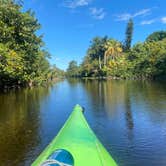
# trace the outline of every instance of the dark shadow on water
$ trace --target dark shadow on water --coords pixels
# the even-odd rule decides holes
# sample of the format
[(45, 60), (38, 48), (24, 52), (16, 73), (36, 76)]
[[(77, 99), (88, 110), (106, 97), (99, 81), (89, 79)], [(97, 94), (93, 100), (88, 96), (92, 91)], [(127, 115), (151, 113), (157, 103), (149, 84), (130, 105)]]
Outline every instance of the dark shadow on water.
[(126, 127), (128, 130), (128, 136), (129, 140), (132, 140), (133, 136), (134, 121), (133, 118), (131, 106), (130, 93), (130, 89), (128, 87), (128, 83), (125, 89), (125, 97), (124, 95), (125, 99), (125, 104), (124, 102), (125, 106), (124, 107), (125, 111), (125, 115), (126, 123), (127, 127)]
[[(40, 102), (42, 102), (42, 98), (49, 94), (49, 88), (34, 88), (32, 89), (23, 89), (15, 92), (11, 92), (4, 94), (0, 94), (0, 165), (21, 166), (25, 165), (26, 158), (33, 158), (33, 148), (37, 146), (40, 141), (40, 135), (39, 131), (40, 123)], [(30, 165), (31, 161), (30, 160), (28, 165)]]

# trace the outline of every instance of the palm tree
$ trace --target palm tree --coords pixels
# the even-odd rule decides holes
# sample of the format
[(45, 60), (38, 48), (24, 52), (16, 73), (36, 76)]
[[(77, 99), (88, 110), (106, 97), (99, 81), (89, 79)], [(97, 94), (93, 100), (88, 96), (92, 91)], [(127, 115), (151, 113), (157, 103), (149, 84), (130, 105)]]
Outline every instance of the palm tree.
[(106, 46), (104, 46), (106, 50), (104, 54), (104, 65), (108, 64), (107, 63), (108, 58), (110, 57), (114, 60), (119, 56), (120, 56), (122, 52), (122, 48), (121, 44), (117, 41), (112, 39), (113, 40), (108, 40), (105, 45)]

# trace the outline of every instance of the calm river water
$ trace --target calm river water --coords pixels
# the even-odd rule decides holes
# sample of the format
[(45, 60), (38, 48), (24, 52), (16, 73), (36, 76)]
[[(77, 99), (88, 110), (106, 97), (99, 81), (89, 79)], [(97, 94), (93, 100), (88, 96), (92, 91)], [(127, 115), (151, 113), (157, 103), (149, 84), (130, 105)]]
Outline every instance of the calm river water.
[(85, 116), (91, 127), (109, 152), (120, 166), (166, 166), (166, 82), (153, 82), (131, 81), (108, 81), (86, 80), (81, 81), (72, 79), (74, 80), (65, 80), (48, 87), (42, 87), (30, 89), (24, 89), (13, 92), (12, 91), (4, 94), (0, 94), (0, 166), (29, 166), (32, 162), (39, 154), (50, 142), (58, 132), (68, 117), (74, 105), (78, 103), (85, 107)]

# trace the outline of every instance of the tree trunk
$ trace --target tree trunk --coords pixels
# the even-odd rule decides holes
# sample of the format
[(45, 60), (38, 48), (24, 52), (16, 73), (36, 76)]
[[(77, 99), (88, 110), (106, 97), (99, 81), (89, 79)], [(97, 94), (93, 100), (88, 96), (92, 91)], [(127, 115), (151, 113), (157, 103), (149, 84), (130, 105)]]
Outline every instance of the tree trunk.
[(31, 79), (28, 84), (30, 88), (31, 87), (33, 86), (33, 81)]
[(104, 66), (106, 66), (107, 58), (106, 54), (104, 54)]
[(101, 71), (101, 57), (99, 55), (99, 68)]

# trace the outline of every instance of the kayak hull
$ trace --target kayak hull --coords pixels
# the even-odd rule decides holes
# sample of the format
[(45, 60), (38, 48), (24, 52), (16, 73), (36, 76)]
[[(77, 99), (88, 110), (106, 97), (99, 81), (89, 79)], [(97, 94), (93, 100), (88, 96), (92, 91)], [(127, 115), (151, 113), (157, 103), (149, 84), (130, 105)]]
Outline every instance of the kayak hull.
[(43, 162), (49, 158), (49, 156), (57, 150), (62, 149), (66, 150), (72, 154), (74, 161), (74, 166), (117, 166), (117, 165), (113, 159), (100, 142), (90, 128), (87, 122), (84, 117), (82, 108), (78, 104), (74, 109), (70, 116), (58, 134), (43, 152), (39, 156), (32, 164), (32, 166), (40, 166)]

